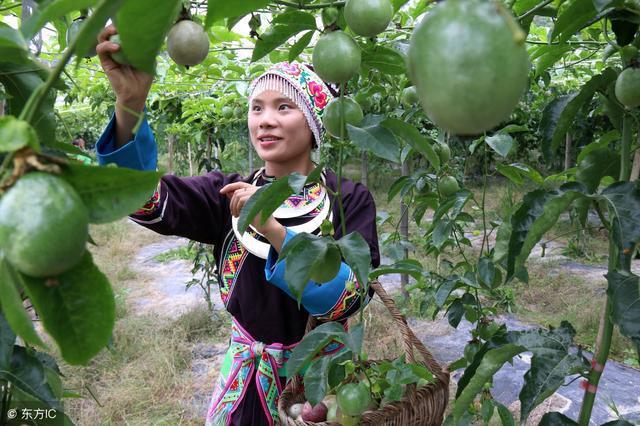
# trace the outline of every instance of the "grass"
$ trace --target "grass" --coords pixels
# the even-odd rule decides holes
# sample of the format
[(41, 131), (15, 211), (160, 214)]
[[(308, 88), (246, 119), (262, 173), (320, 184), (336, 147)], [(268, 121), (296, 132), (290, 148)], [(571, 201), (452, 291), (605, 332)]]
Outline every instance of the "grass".
[(154, 260), (161, 263), (165, 263), (174, 260), (181, 260), (192, 261), (197, 251), (188, 244), (167, 251), (159, 254), (154, 257)]
[[(93, 227), (91, 233), (97, 244), (92, 250), (96, 262), (110, 280), (116, 296), (116, 320), (111, 345), (92, 360), (88, 366), (71, 366), (58, 359), (64, 375), (65, 388), (80, 393), (83, 398), (65, 400), (66, 413), (78, 424), (132, 425), (163, 424), (201, 424), (205, 414), (201, 409), (203, 401), (207, 399), (214, 383), (215, 372), (212, 368), (207, 374), (194, 374), (192, 365), (197, 356), (197, 346), (225, 342), (228, 338), (229, 315), (225, 312), (210, 313), (205, 307), (197, 308), (175, 319), (165, 318), (156, 315), (132, 316), (127, 309), (127, 289), (135, 286), (137, 281), (143, 279), (130, 266), (132, 258), (141, 247), (158, 241), (163, 237), (136, 225), (122, 221)], [(211, 388), (201, 392), (193, 390), (203, 386)], [(211, 360), (207, 360), (207, 365), (211, 367)]]

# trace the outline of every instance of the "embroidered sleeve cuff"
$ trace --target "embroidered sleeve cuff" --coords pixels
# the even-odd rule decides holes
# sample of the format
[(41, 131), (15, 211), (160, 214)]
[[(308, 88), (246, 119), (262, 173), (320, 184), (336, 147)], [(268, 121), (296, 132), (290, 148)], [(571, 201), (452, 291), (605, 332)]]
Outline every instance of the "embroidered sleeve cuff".
[(115, 149), (115, 113), (112, 117), (108, 125), (96, 144), (96, 148), (97, 158), (100, 165), (114, 163), (121, 167), (125, 167), (140, 170), (156, 170), (157, 166), (157, 145), (153, 134), (146, 118), (146, 108), (145, 115), (139, 128), (138, 132), (134, 135), (134, 139), (118, 149)]

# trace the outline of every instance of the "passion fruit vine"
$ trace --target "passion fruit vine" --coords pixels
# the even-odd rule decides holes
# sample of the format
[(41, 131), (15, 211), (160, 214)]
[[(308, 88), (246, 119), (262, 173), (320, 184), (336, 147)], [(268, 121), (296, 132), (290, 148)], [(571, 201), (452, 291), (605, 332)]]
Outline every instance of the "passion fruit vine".
[(345, 6), (344, 13), (344, 17), (348, 25), (356, 34), (367, 37), (373, 37), (385, 30), (389, 24), (393, 16), (394, 11), (393, 6), (389, 0), (348, 0)]
[(524, 42), (525, 36), (510, 12), (496, 2), (480, 0), (448, 0), (437, 5), (418, 25), (413, 32), (408, 53), (409, 74), (418, 91), (418, 95), (425, 112), (436, 125), (452, 134), (465, 135), (474, 135), (490, 129), (505, 120), (514, 109), (527, 86), (529, 62)]
[(618, 77), (615, 84), (615, 94), (617, 99), (627, 108), (634, 108), (640, 105), (640, 68), (630, 67), (622, 71)]
[(167, 50), (170, 57), (179, 65), (190, 66), (198, 65), (207, 57), (209, 49), (209, 38), (203, 27), (197, 23), (190, 20), (181, 20), (172, 27), (167, 37)]
[[(323, 114), (323, 123), (325, 128), (329, 134), (337, 138), (348, 137), (348, 132), (346, 127), (347, 123), (356, 126), (360, 125), (363, 119), (363, 112), (359, 104), (351, 98), (346, 97), (335, 99), (328, 104)], [(341, 126), (341, 117), (344, 112), (344, 126)]]
[(4, 252), (6, 259), (19, 271), (32, 277), (50, 277), (58, 275), (68, 270), (77, 264), (83, 256), (88, 235), (89, 216), (84, 203), (71, 185), (61, 178), (48, 173), (35, 172), (24, 175), (0, 200), (0, 250)]
[(361, 60), (361, 52), (359, 47), (353, 38), (347, 34), (341, 31), (334, 31), (320, 37), (315, 46), (312, 55), (312, 59), (314, 70), (323, 80), (334, 83), (342, 83), (349, 80), (359, 72)]

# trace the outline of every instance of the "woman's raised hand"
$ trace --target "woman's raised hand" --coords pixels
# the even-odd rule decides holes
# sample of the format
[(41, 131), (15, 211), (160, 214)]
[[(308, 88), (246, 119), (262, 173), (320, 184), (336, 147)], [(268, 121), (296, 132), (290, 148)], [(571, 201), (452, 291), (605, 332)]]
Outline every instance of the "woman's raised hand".
[(99, 43), (96, 49), (102, 67), (108, 78), (117, 98), (117, 103), (135, 110), (141, 110), (144, 106), (147, 97), (153, 80), (153, 76), (144, 72), (127, 65), (122, 65), (112, 59), (111, 54), (120, 50), (120, 45), (108, 41), (110, 36), (117, 33), (117, 29), (112, 24), (102, 30), (98, 37)]

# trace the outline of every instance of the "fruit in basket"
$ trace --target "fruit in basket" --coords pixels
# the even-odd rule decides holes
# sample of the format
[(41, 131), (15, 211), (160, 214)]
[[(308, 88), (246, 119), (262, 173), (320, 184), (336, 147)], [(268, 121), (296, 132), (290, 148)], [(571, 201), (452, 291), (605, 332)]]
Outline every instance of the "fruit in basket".
[(366, 386), (361, 383), (357, 384), (353, 383), (349, 383), (340, 387), (336, 395), (338, 405), (341, 411), (348, 416), (358, 416), (368, 409), (372, 401), (370, 393)]
[(320, 402), (314, 406), (311, 405), (309, 401), (306, 401), (302, 409), (302, 413), (301, 417), (303, 421), (318, 422), (322, 422), (326, 421), (328, 409), (324, 402)]
[(296, 403), (298, 404), (294, 404), (288, 409), (288, 414), (292, 419), (297, 420), (298, 420), (301, 415), (303, 411), (304, 404), (300, 403)]

